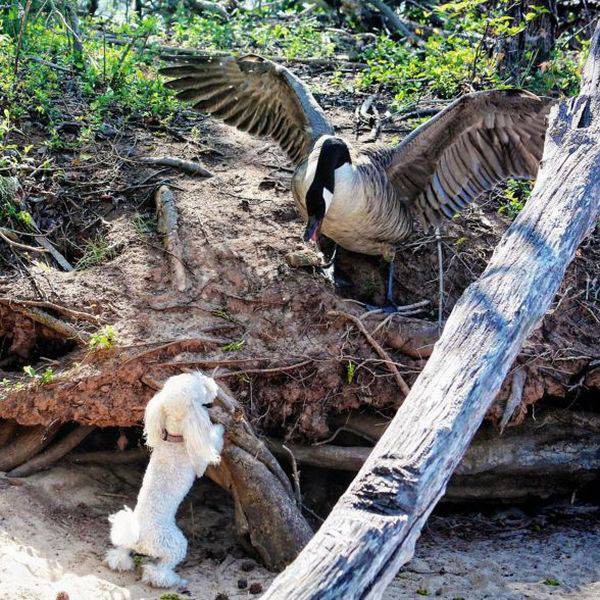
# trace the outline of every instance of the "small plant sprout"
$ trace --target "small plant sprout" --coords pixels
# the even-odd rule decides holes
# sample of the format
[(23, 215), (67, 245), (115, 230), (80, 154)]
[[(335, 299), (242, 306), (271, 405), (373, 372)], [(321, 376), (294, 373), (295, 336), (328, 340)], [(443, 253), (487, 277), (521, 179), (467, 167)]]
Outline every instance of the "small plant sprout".
[(105, 350), (109, 349), (115, 345), (117, 339), (117, 335), (114, 327), (110, 325), (106, 325), (91, 335), (89, 341), (90, 348), (94, 350)]
[(532, 187), (530, 183), (516, 180), (509, 180), (503, 194), (503, 202), (498, 211), (499, 214), (503, 214), (507, 216), (512, 220), (518, 215), (523, 208), (531, 192)]
[(544, 580), (543, 583), (548, 586), (552, 586), (557, 587), (561, 585), (559, 580), (549, 577)]
[(42, 385), (50, 383), (54, 380), (55, 374), (52, 368), (48, 367), (43, 371), (39, 374), (32, 365), (28, 365), (23, 367), (23, 371), (28, 378), (37, 383)]
[(88, 241), (83, 249), (83, 254), (74, 267), (79, 270), (88, 268), (98, 264), (110, 257), (111, 251), (108, 240), (106, 237), (99, 235), (94, 239)]
[(48, 367), (39, 375), (40, 383), (43, 384), (51, 383), (54, 379), (54, 373), (52, 369), (53, 368)]
[(222, 351), (226, 352), (230, 352), (239, 351), (245, 344), (245, 340), (239, 340), (237, 341), (231, 342), (227, 344), (226, 344), (222, 347)]
[(352, 361), (349, 361), (346, 368), (346, 375), (347, 383), (350, 384), (353, 382), (355, 376), (357, 364)]
[(23, 371), (29, 378), (34, 379), (35, 379), (36, 375), (36, 371), (35, 370), (31, 365), (28, 365), (23, 367)]
[(143, 562), (143, 556), (138, 554), (136, 554), (132, 557), (136, 568), (140, 568)]
[(147, 237), (156, 231), (156, 219), (148, 216), (145, 216), (139, 213), (135, 213), (133, 220), (133, 225), (136, 232), (138, 236), (143, 237)]

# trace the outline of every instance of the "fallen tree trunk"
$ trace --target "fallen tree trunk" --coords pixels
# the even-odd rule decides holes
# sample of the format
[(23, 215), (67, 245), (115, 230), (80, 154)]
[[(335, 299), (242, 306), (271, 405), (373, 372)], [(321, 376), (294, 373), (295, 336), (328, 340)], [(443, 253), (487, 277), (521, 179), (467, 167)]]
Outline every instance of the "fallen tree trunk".
[[(488, 501), (517, 501), (532, 498), (546, 498), (559, 494), (570, 494), (581, 486), (592, 482), (600, 476), (600, 415), (553, 409), (549, 409), (502, 434), (493, 425), (480, 429), (448, 484), (443, 500), (451, 502)], [(372, 447), (358, 446), (321, 445), (307, 446), (285, 443), (298, 463), (323, 468), (353, 472), (359, 471), (372, 452)], [(376, 418), (349, 417), (340, 428), (375, 442), (384, 433), (387, 424)], [(286, 461), (290, 454), (278, 440), (268, 440), (269, 447), (275, 455)]]
[(596, 30), (584, 71), (581, 96), (553, 108), (538, 180), (529, 202), (503, 237), (481, 278), (467, 289), (455, 307), (430, 358), (395, 417), (360, 472), (313, 539), (291, 566), (276, 578), (263, 599), (289, 599), (379, 598), (400, 567), (412, 557), (416, 540), (431, 511), (443, 495), (448, 482), (490, 406), (522, 344), (544, 316), (579, 245), (595, 223), (600, 205), (600, 25)]
[(44, 449), (54, 438), (60, 428), (60, 423), (54, 423), (47, 427), (43, 425), (27, 428), (17, 433), (15, 437), (10, 439), (0, 450), (0, 471), (8, 471), (28, 461)]

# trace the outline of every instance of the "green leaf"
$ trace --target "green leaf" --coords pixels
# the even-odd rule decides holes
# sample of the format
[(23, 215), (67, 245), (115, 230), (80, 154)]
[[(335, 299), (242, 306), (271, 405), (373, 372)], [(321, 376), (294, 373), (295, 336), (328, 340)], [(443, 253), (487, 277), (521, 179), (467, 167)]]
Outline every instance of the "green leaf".
[(35, 378), (36, 376), (36, 372), (34, 368), (32, 366), (28, 365), (23, 367), (23, 370), (26, 375), (31, 378)]

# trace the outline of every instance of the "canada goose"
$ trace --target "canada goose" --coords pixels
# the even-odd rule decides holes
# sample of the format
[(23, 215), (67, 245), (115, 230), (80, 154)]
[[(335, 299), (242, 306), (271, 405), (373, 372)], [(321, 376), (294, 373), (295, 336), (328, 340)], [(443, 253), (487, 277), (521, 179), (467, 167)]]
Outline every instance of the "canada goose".
[(185, 63), (161, 69), (162, 74), (173, 77), (166, 85), (178, 91), (177, 97), (192, 102), (194, 108), (209, 113), (242, 130), (258, 136), (270, 137), (278, 143), (296, 167), (292, 179), (292, 194), (306, 223), (304, 239), (316, 241), (321, 233), (348, 250), (366, 254), (381, 255), (390, 262), (386, 299), (392, 304), (392, 267), (397, 245), (411, 232), (415, 217), (426, 225), (438, 224), (442, 217), (450, 218), (482, 193), (506, 178), (535, 178), (542, 153), (548, 112), (552, 101), (521, 90), (498, 90), (470, 93), (459, 98), (396, 145), (369, 149), (359, 152), (347, 141), (335, 135), (333, 128), (308, 88), (285, 67), (256, 55), (242, 57), (220, 56), (186, 58)]

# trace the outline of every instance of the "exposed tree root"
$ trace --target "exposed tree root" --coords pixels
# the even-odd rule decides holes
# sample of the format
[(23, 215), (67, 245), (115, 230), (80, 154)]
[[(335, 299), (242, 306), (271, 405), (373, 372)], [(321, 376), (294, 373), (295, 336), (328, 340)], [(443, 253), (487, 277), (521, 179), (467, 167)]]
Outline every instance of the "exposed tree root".
[(18, 309), (20, 306), (25, 307), (33, 307), (49, 309), (60, 313), (74, 320), (83, 320), (97, 325), (101, 323), (101, 319), (93, 314), (69, 308), (52, 302), (46, 301), (24, 300), (13, 298), (0, 297), (0, 303), (4, 304), (12, 308)]
[[(476, 436), (450, 482), (444, 500), (460, 502), (480, 500), (493, 501), (524, 500), (530, 496), (543, 497), (572, 492), (583, 485), (597, 479), (600, 468), (600, 457), (596, 449), (600, 446), (600, 418), (597, 414), (560, 410), (546, 410), (535, 419), (508, 430), (502, 437), (494, 427), (485, 428)], [(317, 467), (357, 473), (371, 453), (371, 447), (324, 445), (307, 446), (285, 443), (298, 462)], [(387, 424), (374, 417), (362, 415), (349, 416), (341, 428), (371, 439), (374, 444), (384, 432)], [(287, 453), (280, 441), (268, 438), (268, 445), (277, 457), (286, 458)]]
[(0, 471), (8, 471), (28, 461), (40, 452), (50, 443), (57, 433), (61, 426), (61, 423), (54, 423), (48, 427), (41, 425), (23, 429), (4, 446), (0, 450)]
[(33, 306), (28, 306), (20, 305), (13, 308), (20, 312), (32, 320), (46, 327), (55, 331), (68, 340), (72, 340), (81, 346), (85, 346), (89, 339), (89, 334), (81, 331), (68, 323), (50, 315), (40, 309)]
[(151, 165), (168, 167), (180, 170), (190, 175), (194, 175), (204, 177), (212, 177), (213, 173), (198, 163), (196, 162), (169, 156), (164, 156), (162, 157), (143, 157), (138, 160), (143, 163)]
[(381, 330), (382, 336), (386, 345), (408, 356), (419, 359), (428, 358), (432, 353), (434, 344), (438, 340), (440, 333), (437, 324), (432, 322), (419, 319), (403, 317), (392, 315), (391, 319)]
[(67, 457), (69, 461), (78, 464), (126, 464), (140, 462), (148, 460), (149, 452), (146, 448), (136, 448), (131, 450), (119, 451), (99, 451), (79, 453), (75, 453), (71, 454)]
[(96, 427), (90, 426), (78, 426), (61, 440), (46, 450), (38, 454), (33, 458), (10, 471), (7, 476), (16, 477), (24, 477), (47, 468), (56, 462), (81, 443)]
[(267, 440), (270, 449), (278, 456), (285, 459), (287, 455), (286, 447), (291, 451), (294, 457), (299, 463), (322, 468), (353, 472), (357, 472), (361, 467), (370, 453), (371, 448), (361, 447), (352, 447), (328, 445), (308, 446), (304, 446), (287, 442), (284, 446), (280, 441), (270, 438)]
[(511, 385), (511, 391), (506, 403), (500, 424), (501, 434), (510, 421), (515, 411), (521, 403), (526, 379), (526, 375), (524, 369), (519, 366), (513, 374)]
[(0, 422), (0, 448), (3, 448), (13, 438), (15, 433), (19, 427), (16, 421), (10, 419), (8, 420), (4, 420)]
[(341, 317), (353, 323), (362, 334), (382, 360), (383, 360), (395, 379), (400, 389), (405, 396), (410, 392), (410, 388), (398, 371), (398, 370), (388, 354), (366, 329), (361, 320), (356, 316), (340, 311), (329, 311), (327, 315), (335, 317)]

